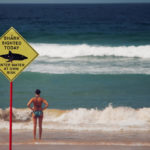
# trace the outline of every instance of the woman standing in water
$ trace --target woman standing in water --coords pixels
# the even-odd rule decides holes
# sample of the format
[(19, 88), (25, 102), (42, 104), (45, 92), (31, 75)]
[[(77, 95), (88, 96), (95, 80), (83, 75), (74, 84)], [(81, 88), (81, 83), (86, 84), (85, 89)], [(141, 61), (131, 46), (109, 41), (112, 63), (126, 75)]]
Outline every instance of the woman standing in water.
[[(33, 122), (34, 127), (33, 132), (34, 139), (36, 139), (36, 134), (37, 120), (39, 120), (39, 139), (41, 139), (42, 135), (42, 124), (43, 116), (43, 112), (48, 106), (48, 102), (44, 99), (40, 97), (40, 94), (41, 92), (38, 88), (35, 92), (35, 97), (31, 98), (27, 105), (33, 112), (32, 114)], [(45, 106), (43, 109), (42, 106), (43, 102), (45, 105)], [(29, 106), (33, 103), (33, 107)]]

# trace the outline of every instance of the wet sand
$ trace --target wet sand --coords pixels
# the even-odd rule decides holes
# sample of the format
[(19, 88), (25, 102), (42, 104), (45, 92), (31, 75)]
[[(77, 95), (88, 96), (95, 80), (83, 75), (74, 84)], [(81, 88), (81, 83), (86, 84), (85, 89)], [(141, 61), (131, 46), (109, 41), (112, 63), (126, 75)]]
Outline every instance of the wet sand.
[[(116, 150), (149, 150), (150, 148), (150, 132), (135, 131), (129, 132), (122, 131), (118, 132), (111, 132), (89, 131), (68, 131), (48, 130), (44, 130), (43, 135), (43, 137), (41, 141), (38, 140), (34, 141), (32, 135), (32, 131), (28, 130), (24, 131), (13, 131), (13, 150), (35, 150), (33, 149), (40, 150), (50, 150), (48, 149), (54, 150), (58, 150), (62, 149), (67, 150)], [(0, 131), (0, 150), (8, 150), (9, 144), (9, 136), (8, 131)]]
[[(78, 146), (80, 145), (39, 145), (41, 146), (37, 145), (20, 145), (16, 146), (13, 146), (12, 149), (15, 150), (42, 150), (40, 149), (45, 150), (150, 150), (150, 147), (141, 147), (137, 146), (133, 147), (127, 146), (96, 146), (98, 145), (92, 146), (82, 145)], [(8, 146), (2, 146), (0, 149), (3, 150), (7, 150), (9, 149)]]

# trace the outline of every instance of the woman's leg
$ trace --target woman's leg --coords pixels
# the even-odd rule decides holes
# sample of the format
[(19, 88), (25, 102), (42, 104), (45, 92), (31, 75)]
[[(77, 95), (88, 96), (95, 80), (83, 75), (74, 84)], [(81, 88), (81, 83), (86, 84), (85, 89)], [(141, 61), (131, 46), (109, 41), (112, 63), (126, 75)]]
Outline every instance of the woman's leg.
[(41, 139), (42, 135), (42, 126), (43, 114), (40, 118), (39, 116), (39, 139)]
[(36, 133), (37, 121), (37, 117), (33, 116), (33, 129), (34, 127), (33, 132), (33, 136), (35, 140), (36, 138)]

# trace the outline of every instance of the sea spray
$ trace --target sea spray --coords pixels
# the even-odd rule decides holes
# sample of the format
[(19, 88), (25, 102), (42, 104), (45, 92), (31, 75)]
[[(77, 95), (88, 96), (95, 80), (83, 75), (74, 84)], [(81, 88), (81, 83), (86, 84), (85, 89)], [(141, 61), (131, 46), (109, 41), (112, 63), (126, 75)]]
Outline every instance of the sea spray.
[[(12, 117), (13, 122), (21, 122), (30, 121), (31, 119), (31, 111), (28, 109), (19, 109), (13, 108), (13, 112)], [(8, 108), (4, 110), (2, 109), (0, 109), (0, 119), (4, 121), (9, 121), (9, 108)]]
[(97, 45), (80, 44), (76, 45), (58, 44), (31, 43), (32, 46), (37, 50), (40, 55), (39, 56), (25, 71), (32, 72), (46, 73), (53, 74), (150, 74), (149, 63), (150, 65), (150, 53), (149, 48), (150, 50), (150, 45), (140, 46), (123, 46), (113, 47)]
[[(79, 109), (68, 110), (48, 109), (44, 111), (43, 129), (44, 128), (50, 129), (69, 130), (103, 130), (107, 131), (132, 130), (150, 130), (150, 116), (148, 115), (150, 112), (150, 108), (144, 108), (136, 109), (129, 107), (112, 107), (110, 104), (109, 106), (102, 110), (95, 109), (77, 108)], [(16, 120), (14, 120), (13, 127), (15, 129), (32, 129), (31, 112), (30, 110), (26, 109), (13, 109), (13, 113)], [(8, 122), (5, 118), (1, 118), (0, 122), (0, 128), (3, 129), (8, 129)], [(0, 116), (2, 116), (1, 113)], [(5, 111), (7, 110), (2, 110)], [(17, 121), (16, 123), (14, 122)]]
[(150, 58), (150, 53), (149, 48), (150, 50), (150, 45), (138, 46), (123, 46), (113, 47), (97, 45), (80, 44), (76, 45), (60, 44), (53, 44), (35, 43), (31, 43), (32, 46), (37, 50), (40, 55), (40, 56), (57, 57), (64, 58), (68, 58), (88, 56), (107, 56), (126, 57), (132, 57), (132, 58), (136, 57), (143, 58)]

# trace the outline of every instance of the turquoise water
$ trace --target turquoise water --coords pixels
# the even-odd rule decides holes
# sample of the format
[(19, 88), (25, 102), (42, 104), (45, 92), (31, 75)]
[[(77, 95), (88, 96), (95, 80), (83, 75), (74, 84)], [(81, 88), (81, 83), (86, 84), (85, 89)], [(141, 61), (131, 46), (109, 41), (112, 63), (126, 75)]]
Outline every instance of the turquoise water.
[[(65, 109), (80, 108), (80, 107), (87, 108), (97, 108), (102, 109), (106, 107), (111, 103), (114, 107), (121, 106), (127, 106), (135, 108), (150, 107), (149, 97), (150, 98), (149, 92), (150, 84), (150, 75), (89, 75), (81, 74), (83, 75), (75, 74), (59, 74), (61, 75), (55, 74), (54, 75), (48, 74), (42, 74), (38, 73), (24, 72), (15, 80), (14, 85), (14, 95), (13, 106), (17, 108), (24, 108), (31, 97), (34, 96), (34, 90), (39, 87), (42, 91), (42, 95), (49, 103), (51, 108)], [(1, 74), (1, 88), (0, 92), (1, 98), (0, 105), (3, 109), (9, 106), (9, 82)]]
[[(12, 26), (17, 29), (20, 34), (24, 37), (39, 54), (39, 56), (14, 82), (14, 94), (13, 107), (20, 108), (25, 108), (29, 99), (34, 96), (35, 89), (38, 88), (42, 90), (42, 95), (50, 104), (50, 108), (66, 109), (81, 108), (95, 108), (102, 109), (106, 107), (111, 103), (114, 107), (121, 106), (126, 106), (135, 108), (150, 107), (150, 28), (150, 4), (113, 4), (71, 5), (67, 4), (61, 5), (55, 5), (17, 4), (13, 5), (9, 4), (0, 4), (0, 35), (2, 35), (6, 30)], [(1, 73), (0, 75), (0, 108), (5, 108), (9, 107), (9, 83)]]

